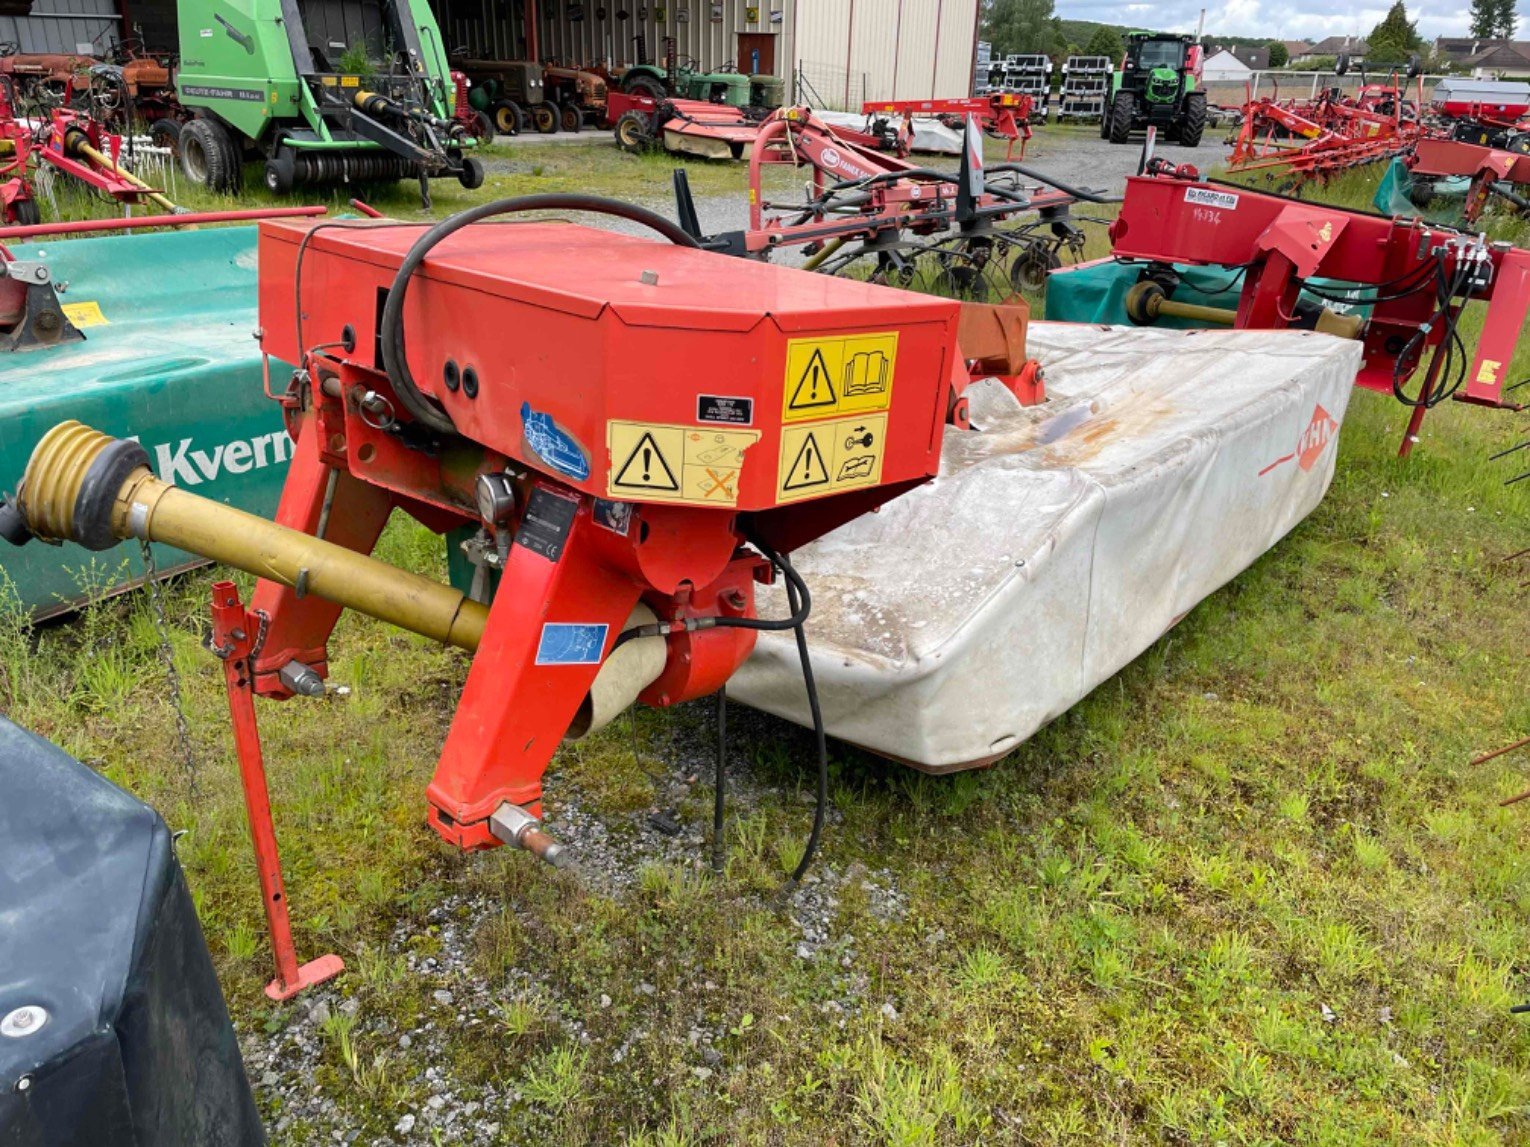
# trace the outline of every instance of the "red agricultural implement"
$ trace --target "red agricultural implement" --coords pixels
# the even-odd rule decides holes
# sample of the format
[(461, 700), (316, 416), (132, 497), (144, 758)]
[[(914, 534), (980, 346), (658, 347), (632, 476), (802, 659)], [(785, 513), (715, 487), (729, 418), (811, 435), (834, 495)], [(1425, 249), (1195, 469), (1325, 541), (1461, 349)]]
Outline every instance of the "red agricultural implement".
[[(907, 142), (912, 136), (912, 120), (916, 116), (937, 118), (954, 130), (963, 131), (968, 117), (975, 118), (986, 134), (1008, 141), (1007, 159), (1012, 159), (1015, 142), (1020, 144), (1019, 158), (1024, 158), (1026, 144), (1033, 136), (1029, 120), (1035, 103), (1030, 95), (1002, 90), (983, 97), (925, 100), (873, 101), (864, 103), (861, 112), (869, 117), (896, 117), (903, 120), (896, 137), (905, 141), (898, 154), (908, 154)], [(870, 134), (877, 137), (883, 133), (873, 130)]]
[(636, 153), (659, 147), (671, 152), (711, 159), (741, 159), (753, 144), (762, 119), (748, 109), (704, 101), (670, 98), (659, 99), (647, 94), (622, 92), (609, 88), (605, 113), (613, 127), (617, 144), (624, 150)]
[(1244, 105), (1241, 126), (1233, 142), (1228, 168), (1235, 171), (1263, 170), (1288, 175), (1293, 182), (1327, 178), (1344, 170), (1381, 161), (1403, 153), (1423, 134), (1415, 102), (1408, 99), (1397, 84), (1367, 84), (1352, 98), (1333, 88), (1311, 101), (1283, 101), (1274, 96), (1248, 100)]
[[(1076, 201), (1112, 202), (1098, 193), (1057, 184), (1016, 163), (984, 167), (975, 120), (967, 128), (960, 172), (942, 172), (849, 140), (804, 109), (783, 110), (762, 125), (750, 161), (749, 224), (746, 231), (715, 238), (733, 253), (762, 256), (792, 247), (803, 248), (808, 269), (907, 288), (923, 277), (938, 294), (983, 301), (1042, 286), (1048, 271), (1062, 265), (1064, 252), (1079, 257), (1085, 238), (1069, 211)], [(764, 178), (772, 166), (809, 169), (805, 199), (772, 200)], [(682, 200), (682, 219), (695, 214)]]
[[(546, 195), (486, 204), (432, 227), (383, 221), (261, 227), (260, 318), (264, 351), (300, 366), (279, 398), (294, 449), (275, 522), (263, 520), (155, 477), (143, 447), (66, 421), (42, 438), (5, 518), (7, 538), (69, 539), (100, 550), (128, 537), (174, 545), (257, 575), (248, 607), (227, 581), (213, 587), (212, 649), (222, 660), (278, 974), (267, 993), (282, 999), (341, 970), (333, 955), (299, 966), (290, 933), (256, 723), (256, 700), (323, 695), (333, 629), (345, 607), (471, 652), (472, 664), (426, 800), (429, 825), (464, 851), (514, 844), (558, 865), (568, 857), (540, 825), (544, 770), (561, 742), (596, 729), (638, 698), (661, 707), (719, 691), (750, 653), (760, 630), (796, 631), (807, 694), (818, 712), (803, 626), (810, 592), (787, 555), (794, 549), (930, 480), (937, 472), (946, 425), (964, 423), (964, 391), (977, 378), (1020, 375), (1025, 367), (1025, 306), (960, 304), (718, 255), (652, 211), (585, 195)], [(444, 535), (476, 570), (467, 593), (368, 556), (395, 508)], [(660, 243), (555, 221), (465, 227), (527, 210), (598, 211), (650, 228)], [(756, 615), (755, 585), (784, 578), (790, 615), (774, 621)], [(811, 859), (822, 824), (828, 762), (818, 718), (819, 810), (797, 876)]]
[(1419, 140), (1405, 161), (1413, 182), (1415, 199), (1423, 203), (1431, 197), (1434, 186), (1441, 180), (1465, 177), (1470, 180), (1462, 211), (1465, 222), (1474, 223), (1495, 197), (1522, 213), (1530, 210), (1530, 154), (1494, 148), (1453, 140), (1427, 138)]
[[(1314, 328), (1362, 341), (1365, 355), (1355, 384), (1369, 390), (1391, 394), (1413, 409), (1399, 454), (1408, 455), (1427, 410), (1447, 399), (1500, 408), (1521, 409), (1506, 400), (1506, 373), (1530, 313), (1530, 251), (1415, 220), (1377, 216), (1206, 181), (1157, 162), (1147, 175), (1130, 179), (1119, 217), (1111, 227), (1114, 260), (1141, 264), (1140, 274), (1124, 301), (1130, 320), (1149, 324), (1165, 316), (1244, 329)], [(1236, 309), (1189, 305), (1174, 300), (1179, 266), (1227, 267), (1243, 279)], [(1474, 301), (1488, 304), (1476, 354), (1469, 354), (1458, 326), (1463, 307)]]

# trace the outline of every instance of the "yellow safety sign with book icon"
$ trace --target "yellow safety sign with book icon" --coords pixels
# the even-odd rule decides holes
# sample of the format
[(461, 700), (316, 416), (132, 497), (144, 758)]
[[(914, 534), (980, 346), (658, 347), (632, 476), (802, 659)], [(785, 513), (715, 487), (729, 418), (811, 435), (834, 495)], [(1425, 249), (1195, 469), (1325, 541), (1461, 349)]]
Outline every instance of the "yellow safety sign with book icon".
[(888, 417), (885, 413), (874, 413), (786, 427), (782, 431), (776, 500), (783, 502), (818, 496), (851, 488), (876, 485), (880, 481)]
[(610, 460), (607, 493), (611, 498), (629, 501), (665, 501), (699, 505), (736, 505), (746, 450), (761, 438), (760, 431), (632, 422), (612, 420), (607, 423), (607, 443)]
[(860, 412), (886, 410), (890, 405), (897, 355), (898, 335), (897, 331), (828, 338), (806, 338), (789, 340), (784, 380), (783, 419), (786, 423)]

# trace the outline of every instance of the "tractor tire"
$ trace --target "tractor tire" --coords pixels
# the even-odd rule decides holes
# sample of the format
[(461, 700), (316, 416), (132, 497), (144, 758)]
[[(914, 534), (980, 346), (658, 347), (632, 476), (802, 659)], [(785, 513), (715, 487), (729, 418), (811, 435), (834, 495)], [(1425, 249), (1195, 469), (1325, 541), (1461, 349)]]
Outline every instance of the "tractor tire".
[(9, 212), (11, 218), (6, 221), (16, 225), (29, 226), (42, 223), (40, 207), (35, 199), (27, 198), (14, 201)]
[(1204, 92), (1191, 92), (1185, 96), (1178, 128), (1179, 143), (1183, 146), (1193, 148), (1200, 145), (1207, 121), (1207, 100)]
[(1103, 140), (1109, 140), (1110, 110), (1108, 103), (1101, 111), (1100, 128), (1100, 138)]
[(482, 186), (485, 178), (485, 170), (482, 161), (473, 156), (467, 156), (462, 159), (462, 168), (458, 176), (461, 186), (468, 190), (475, 190)]
[(561, 110), (554, 101), (544, 99), (542, 103), (534, 106), (531, 111), (532, 124), (539, 134), (551, 134), (556, 132), (558, 128)]
[(493, 142), (495, 137), (495, 125), (493, 119), (485, 112), (475, 110), (471, 116), (470, 127), (474, 137), (480, 144), (488, 144)]
[(658, 101), (666, 99), (668, 95), (663, 85), (653, 77), (645, 75), (635, 77), (625, 85), (625, 90), (628, 94), (646, 96)]
[(296, 183), (296, 157), (290, 149), (279, 146), (275, 154), (265, 162), (263, 174), (263, 183), (267, 190), (274, 194), (285, 195), (291, 192)]
[(526, 114), (513, 100), (503, 99), (492, 104), (491, 109), (493, 125), (498, 134), (510, 136), (519, 135), (526, 125)]
[(560, 124), (561, 130), (571, 133), (579, 133), (583, 128), (583, 114), (578, 107), (571, 103), (563, 105), (560, 111)]
[(1107, 137), (1112, 144), (1128, 143), (1135, 111), (1135, 96), (1130, 91), (1122, 91), (1117, 93), (1109, 106), (1107, 120)]
[(188, 181), (216, 192), (230, 192), (239, 189), (241, 171), (234, 143), (228, 132), (218, 121), (208, 118), (198, 118), (183, 126), (179, 136), (181, 169)]
[(152, 145), (167, 149), (171, 154), (172, 160), (179, 160), (179, 141), (182, 125), (179, 121), (169, 118), (162, 118), (154, 121), (148, 126), (148, 135)]
[(652, 143), (647, 117), (644, 113), (636, 111), (628, 111), (621, 116), (615, 125), (614, 134), (619, 149), (632, 154), (641, 154), (647, 151)]

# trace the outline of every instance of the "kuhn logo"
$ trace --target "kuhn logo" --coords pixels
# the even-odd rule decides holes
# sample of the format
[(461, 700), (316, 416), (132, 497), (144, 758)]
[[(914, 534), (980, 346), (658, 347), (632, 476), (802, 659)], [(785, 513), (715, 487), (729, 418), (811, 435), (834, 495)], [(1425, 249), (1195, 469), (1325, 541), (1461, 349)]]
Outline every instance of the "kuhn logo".
[(155, 469), (162, 480), (178, 485), (194, 486), (217, 479), (221, 474), (240, 475), (269, 466), (288, 463), (292, 455), (293, 442), (283, 430), (267, 434), (218, 444), (210, 450), (194, 449), (194, 439), (187, 437), (175, 444), (163, 443), (155, 447)]
[(1311, 470), (1338, 430), (1338, 424), (1320, 404), (1314, 408), (1312, 419), (1298, 440), (1298, 464), (1303, 471)]
[(1296, 450), (1276, 459), (1258, 472), (1261, 477), (1271, 472), (1287, 462), (1296, 460), (1302, 472), (1309, 471), (1315, 466), (1338, 431), (1339, 423), (1318, 403), (1308, 424), (1299, 437)]
[(821, 154), (821, 159), (824, 164), (829, 167), (839, 167), (841, 160), (841, 154), (835, 147), (825, 147)]

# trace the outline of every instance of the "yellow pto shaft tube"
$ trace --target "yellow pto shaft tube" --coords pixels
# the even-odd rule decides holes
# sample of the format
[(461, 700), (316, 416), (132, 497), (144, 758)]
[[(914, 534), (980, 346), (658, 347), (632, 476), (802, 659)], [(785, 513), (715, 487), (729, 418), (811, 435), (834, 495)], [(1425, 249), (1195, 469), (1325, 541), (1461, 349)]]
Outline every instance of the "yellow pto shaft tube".
[(44, 539), (71, 540), (98, 550), (130, 537), (167, 544), (289, 587), (302, 585), (304, 592), (441, 642), (470, 651), (477, 650), (487, 620), (488, 608), (446, 585), (307, 534), (182, 490), (157, 478), (148, 467), (146, 455), (136, 443), (115, 439), (71, 420), (52, 428), (33, 450), (16, 503), (31, 533)]
[(108, 156), (92, 146), (82, 132), (71, 132), (66, 138), (66, 149), (88, 160), (98, 167), (115, 175), (143, 192), (145, 198), (171, 213), (178, 213), (181, 209), (165, 196), (117, 164)]

